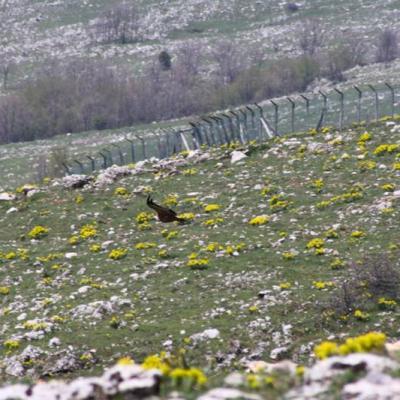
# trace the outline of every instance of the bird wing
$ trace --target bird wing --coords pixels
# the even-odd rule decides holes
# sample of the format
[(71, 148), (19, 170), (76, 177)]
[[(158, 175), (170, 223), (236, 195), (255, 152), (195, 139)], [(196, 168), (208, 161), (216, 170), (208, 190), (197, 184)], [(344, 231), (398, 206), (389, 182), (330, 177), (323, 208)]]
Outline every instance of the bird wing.
[(158, 212), (156, 213), (160, 213), (167, 214), (165, 213), (171, 214), (175, 216), (177, 215), (175, 211), (166, 207), (159, 205), (154, 202), (150, 196), (148, 196), (147, 201), (147, 205), (151, 208)]

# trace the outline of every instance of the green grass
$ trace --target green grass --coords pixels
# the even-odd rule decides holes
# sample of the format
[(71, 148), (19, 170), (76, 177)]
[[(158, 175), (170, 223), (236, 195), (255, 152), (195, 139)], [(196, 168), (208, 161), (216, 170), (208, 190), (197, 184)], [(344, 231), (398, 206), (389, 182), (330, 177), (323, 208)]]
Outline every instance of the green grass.
[[(22, 312), (27, 314), (26, 320), (37, 318), (49, 323), (56, 314), (66, 321), (54, 323), (54, 330), (32, 344), (49, 351), (48, 340), (55, 336), (60, 338), (62, 350), (71, 344), (78, 355), (95, 348), (99, 362), (71, 375), (95, 373), (127, 353), (139, 362), (147, 355), (159, 352), (168, 338), (173, 339), (173, 349), (186, 348), (189, 364), (203, 368), (216, 384), (228, 370), (236, 369), (242, 355), (233, 356), (232, 364), (220, 371), (214, 354), (230, 355), (233, 338), (250, 353), (262, 345), (262, 358), (268, 360), (271, 349), (287, 345), (289, 357), (304, 363), (309, 363), (310, 351), (300, 352), (302, 345), (311, 345), (331, 335), (356, 334), (377, 329), (394, 336), (400, 318), (396, 311), (381, 311), (372, 304), (369, 321), (359, 321), (350, 314), (343, 320), (325, 318), (322, 310), (336, 288), (317, 290), (313, 281), (333, 282), (337, 287), (348, 275), (349, 264), (370, 253), (387, 254), (400, 246), (398, 238), (399, 199), (393, 200), (391, 209), (381, 213), (370, 207), (388, 196), (380, 185), (393, 182), (397, 191), (400, 186), (400, 172), (393, 169), (397, 153), (378, 157), (372, 152), (381, 143), (400, 143), (400, 136), (383, 122), (369, 127), (359, 125), (342, 133), (342, 141), (329, 144), (339, 133), (313, 135), (303, 134), (251, 147), (249, 157), (241, 164), (231, 165), (228, 150), (213, 149), (211, 161), (180, 167), (181, 172), (195, 167), (194, 175), (181, 174), (147, 173), (128, 177), (104, 189), (77, 191), (48, 186), (28, 200), (21, 199), (12, 204), (1, 203), (0, 262), (0, 285), (10, 288), (9, 295), (1, 295), (0, 324), (4, 340), (21, 336), (28, 331), (17, 318)], [(150, 230), (141, 231), (135, 221), (137, 214), (147, 210), (144, 194), (133, 194), (141, 185), (151, 190), (156, 201), (163, 202), (168, 195), (177, 194), (177, 204), (172, 207), (181, 212), (193, 212), (197, 217), (188, 225), (165, 225), (151, 219)], [(88, 315), (84, 320), (72, 320), (70, 311), (79, 305), (109, 299), (114, 295), (131, 301), (131, 306), (121, 307), (98, 320)], [(373, 139), (366, 142), (366, 159), (377, 162), (376, 168), (364, 171), (360, 167), (358, 137), (368, 129)], [(97, 236), (72, 246), (67, 242), (84, 224), (96, 225)], [(221, 338), (195, 344), (185, 339), (208, 328), (218, 328)], [(193, 270), (187, 266), (188, 256), (194, 252), (210, 261), (205, 270)], [(353, 191), (362, 193), (361, 198), (347, 202), (336, 200), (323, 209), (316, 204)], [(33, 243), (26, 234), (36, 225), (49, 227), (49, 235)], [(317, 255), (305, 245), (316, 237), (325, 239), (325, 254)], [(278, 193), (289, 205), (281, 210), (271, 209), (271, 198)], [(128, 249), (127, 257), (117, 261), (107, 258), (112, 248)], [(29, 259), (7, 259), (6, 255), (21, 248), (28, 250)], [(266, 225), (252, 226), (247, 221), (265, 213), (271, 219)], [(98, 253), (89, 252), (89, 246), (111, 240), (109, 248)], [(140, 242), (155, 242), (157, 248), (139, 251), (133, 247)], [(226, 253), (226, 247), (241, 244), (246, 245), (235, 257)], [(310, 143), (323, 143), (327, 148), (313, 152), (304, 148)], [(206, 252), (206, 246), (213, 241), (223, 247), (218, 253)], [(332, 269), (330, 265), (336, 256), (345, 262), (344, 269)], [(224, 219), (216, 227), (204, 226), (205, 220), (218, 217)], [(205, 213), (204, 204), (220, 204), (220, 211)], [(325, 232), (336, 225), (337, 239), (326, 239)], [(162, 233), (164, 229), (179, 232), (176, 238), (167, 240)], [(125, 323), (117, 329), (109, 326), (113, 315)], [(128, 197), (114, 194), (115, 187), (126, 187), (129, 193)], [(350, 238), (355, 229), (366, 233), (361, 239)], [(291, 336), (284, 336), (281, 326), (291, 324)], [(312, 185), (316, 179), (323, 179), (324, 184), (320, 191)], [(258, 293), (264, 290), (270, 291), (267, 300), (259, 300)], [(0, 346), (0, 364), (10, 353)], [(299, 252), (292, 260), (284, 259), (284, 252)], [(164, 247), (168, 250), (168, 258), (160, 258), (158, 251)], [(77, 257), (68, 261), (64, 256), (67, 252), (77, 252)], [(37, 261), (50, 254), (57, 256), (53, 261)], [(30, 343), (22, 338), (17, 354)], [(5, 213), (10, 206), (17, 206), (18, 212)], [(289, 289), (280, 289), (279, 284), (289, 282)], [(77, 292), (83, 286), (90, 286), (86, 293)], [(75, 202), (78, 195), (83, 197), (82, 203)], [(5, 383), (10, 377), (0, 375)]]

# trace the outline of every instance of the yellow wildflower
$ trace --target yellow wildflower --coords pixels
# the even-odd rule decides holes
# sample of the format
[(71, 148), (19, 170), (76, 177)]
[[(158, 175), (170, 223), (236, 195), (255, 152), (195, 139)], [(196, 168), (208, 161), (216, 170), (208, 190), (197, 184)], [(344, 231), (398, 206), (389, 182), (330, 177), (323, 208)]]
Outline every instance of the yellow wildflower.
[(220, 209), (220, 205), (216, 204), (209, 204), (204, 206), (204, 211), (208, 213), (209, 212), (218, 211)]
[(39, 239), (47, 235), (49, 231), (49, 229), (43, 226), (39, 225), (38, 225), (34, 227), (28, 234), (29, 237), (35, 239)]
[(127, 254), (127, 249), (119, 248), (115, 249), (114, 249), (109, 252), (108, 257), (109, 258), (113, 260), (118, 260), (124, 258)]
[(251, 219), (249, 222), (250, 225), (263, 225), (269, 222), (270, 219), (269, 216), (265, 215), (259, 215), (261, 216), (257, 216)]

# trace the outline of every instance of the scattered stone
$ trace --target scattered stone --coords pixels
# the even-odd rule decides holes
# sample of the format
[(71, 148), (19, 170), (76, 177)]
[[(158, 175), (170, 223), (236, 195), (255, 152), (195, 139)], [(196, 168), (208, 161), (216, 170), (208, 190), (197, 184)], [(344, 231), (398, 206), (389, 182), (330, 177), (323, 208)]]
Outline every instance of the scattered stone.
[(60, 346), (61, 342), (59, 338), (55, 337), (51, 339), (50, 339), (48, 344), (50, 348), (51, 347), (56, 347)]
[(270, 358), (274, 360), (277, 359), (281, 359), (287, 356), (288, 354), (288, 348), (286, 347), (279, 347), (272, 350), (271, 350), (270, 354)]
[(212, 329), (207, 329), (204, 331), (203, 332), (194, 334), (190, 337), (191, 339), (194, 343), (208, 340), (218, 338), (220, 334), (219, 330), (211, 328)]
[(238, 387), (244, 385), (245, 381), (245, 377), (241, 374), (238, 372), (234, 372), (230, 374), (224, 379), (224, 383), (229, 386), (236, 387)]
[(0, 194), (0, 201), (12, 201), (16, 199), (16, 196), (13, 194), (5, 192), (1, 193)]
[(372, 400), (379, 400), (400, 399), (400, 379), (396, 379), (388, 375), (374, 371), (367, 374), (367, 376), (361, 379), (356, 382), (345, 385), (342, 391), (342, 398), (345, 399)]
[(50, 376), (58, 374), (63, 373), (74, 371), (82, 367), (82, 363), (79, 359), (76, 354), (75, 354), (70, 350), (63, 350), (51, 355), (48, 359), (43, 367), (43, 373), (42, 375), (46, 376)]
[(78, 254), (74, 252), (68, 252), (70, 253), (65, 253), (65, 258), (68, 259), (74, 258), (78, 256)]
[(231, 163), (233, 164), (245, 158), (247, 158), (247, 155), (244, 153), (240, 151), (233, 151), (231, 154)]
[(133, 174), (132, 169), (126, 166), (120, 166), (114, 165), (102, 171), (98, 176), (94, 184), (98, 187), (102, 187), (108, 185), (121, 178)]
[(237, 389), (229, 388), (216, 388), (209, 391), (203, 395), (197, 398), (200, 400), (226, 400), (230, 399), (245, 400), (259, 400), (263, 399), (259, 396), (254, 394), (249, 394), (244, 392)]
[(61, 185), (65, 188), (71, 189), (75, 189), (82, 188), (90, 183), (94, 180), (94, 178), (86, 175), (82, 175), (74, 174), (73, 175), (69, 175), (62, 178), (61, 181)]
[(58, 399), (67, 400), (76, 400), (103, 399), (118, 395), (124, 395), (129, 396), (123, 398), (143, 398), (150, 396), (158, 395), (161, 377), (160, 372), (156, 370), (144, 370), (140, 366), (134, 365), (122, 366), (116, 365), (104, 373), (101, 377), (79, 378), (69, 383), (60, 381), (40, 382), (32, 386), (18, 384), (5, 387), (0, 389), (0, 400), (54, 400)]
[[(305, 371), (304, 378), (305, 385), (291, 390), (286, 396), (287, 400), (309, 399), (322, 398), (323, 394), (328, 390), (331, 383), (334, 378), (339, 375), (349, 371), (358, 372), (364, 372), (371, 376), (380, 377), (374, 380), (370, 377), (366, 382), (372, 385), (376, 385), (379, 380), (384, 381), (382, 374), (386, 371), (392, 371), (399, 368), (399, 364), (386, 357), (368, 353), (355, 353), (345, 356), (336, 356), (317, 362), (309, 369)], [(362, 387), (361, 386), (352, 386), (348, 387), (349, 393), (353, 391), (357, 391)], [(344, 398), (371, 399), (376, 399), (377, 397), (353, 397), (349, 396)], [(388, 399), (397, 398), (396, 397), (378, 397), (379, 399)], [(364, 393), (368, 393), (366, 390)]]

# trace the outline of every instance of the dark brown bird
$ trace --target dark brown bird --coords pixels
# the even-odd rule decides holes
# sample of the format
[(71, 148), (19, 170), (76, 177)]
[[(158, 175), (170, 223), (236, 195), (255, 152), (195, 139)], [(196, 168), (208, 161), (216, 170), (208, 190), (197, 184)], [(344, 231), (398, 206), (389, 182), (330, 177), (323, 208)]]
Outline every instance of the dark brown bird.
[(158, 219), (162, 222), (167, 223), (177, 221), (182, 224), (186, 222), (186, 220), (178, 217), (177, 216), (176, 212), (169, 208), (155, 204), (150, 195), (147, 198), (147, 205), (151, 208), (157, 212)]

